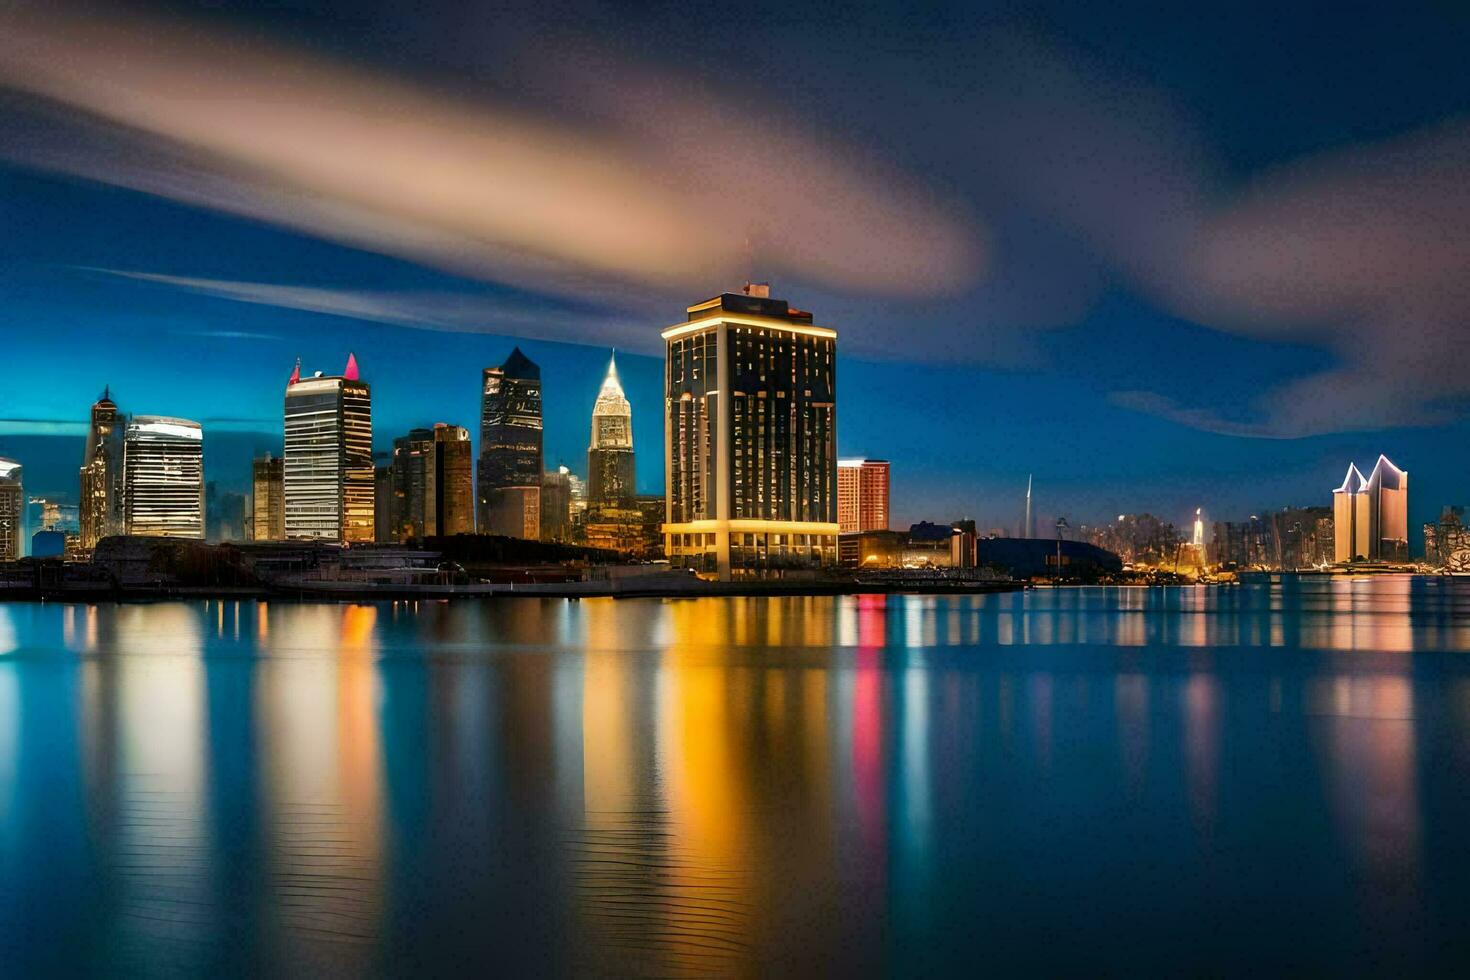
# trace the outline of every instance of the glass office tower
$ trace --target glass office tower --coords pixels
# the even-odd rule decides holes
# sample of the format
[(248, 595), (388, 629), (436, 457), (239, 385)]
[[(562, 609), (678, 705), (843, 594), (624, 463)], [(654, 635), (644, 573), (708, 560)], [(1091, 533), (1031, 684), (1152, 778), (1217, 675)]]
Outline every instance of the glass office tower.
[(191, 420), (159, 416), (136, 416), (127, 425), (124, 442), (125, 533), (132, 535), (205, 539), (204, 495), (205, 491), (201, 425)]
[(342, 376), (324, 376), (319, 372), (307, 378), (300, 377), (299, 363), (289, 380), (285, 395), (285, 426), (283, 480), (284, 530), (288, 539), (317, 539), (344, 542), (372, 542), (375, 537), (375, 476), (372, 456), (371, 387), (360, 379), (355, 356), (351, 355)]
[(835, 565), (838, 532), (835, 388), (835, 331), (813, 325), (811, 314), (769, 297), (768, 287), (754, 283), (741, 294), (725, 293), (687, 309), (687, 321), (662, 331), (666, 347), (666, 551), (671, 563), (720, 580), (757, 576), (777, 576)]
[(542, 438), (543, 434), (540, 370), (516, 347), (503, 365), (484, 369), (482, 377), (481, 441), (478, 468), (480, 533), (537, 540), (540, 532), (540, 493), (543, 468)]
[(124, 533), (123, 456), (123, 440), (126, 421), (119, 413), (117, 405), (110, 398), (110, 391), (105, 391), (92, 407), (84, 460), (80, 469), (79, 524), (79, 544), (82, 551), (89, 554), (101, 538)]

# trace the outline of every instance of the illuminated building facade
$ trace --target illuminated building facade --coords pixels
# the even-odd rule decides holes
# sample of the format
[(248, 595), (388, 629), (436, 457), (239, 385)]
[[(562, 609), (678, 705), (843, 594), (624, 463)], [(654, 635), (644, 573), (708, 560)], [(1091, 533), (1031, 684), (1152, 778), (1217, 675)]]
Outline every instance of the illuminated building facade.
[(470, 433), (466, 428), (437, 422), (434, 428), (435, 452), (435, 512), (437, 519), (437, 533), (441, 536), (473, 533), (475, 529), (474, 484), (474, 468)]
[(199, 423), (184, 419), (156, 416), (136, 416), (127, 425), (124, 442), (124, 462), (125, 532), (130, 535), (205, 539), (205, 485), (203, 475), (202, 429)]
[(20, 463), (12, 459), (0, 457), (0, 561), (17, 561), (22, 557), (23, 547), (25, 497), (23, 487), (23, 469)]
[(687, 308), (687, 321), (665, 329), (666, 552), (672, 564), (725, 580), (835, 565), (838, 533), (835, 385), (835, 331), (812, 325), (812, 315), (771, 297), (765, 285), (750, 285), (743, 294), (724, 294)]
[(544, 541), (567, 542), (572, 541), (572, 475), (567, 467), (561, 466), (556, 470), (543, 473), (540, 507), (540, 539)]
[(842, 534), (887, 529), (890, 517), (889, 503), (890, 463), (884, 460), (853, 459), (839, 461), (837, 478), (838, 508), (838, 521)]
[(123, 443), (126, 420), (120, 415), (117, 405), (110, 398), (110, 391), (104, 390), (103, 395), (93, 404), (83, 463), (80, 470), (79, 523), (80, 549), (89, 554), (101, 537), (124, 533), (123, 460)]
[(375, 480), (372, 454), (371, 387), (360, 379), (355, 356), (350, 355), (342, 376), (323, 376), (320, 372), (302, 379), (298, 363), (286, 386), (283, 479), (284, 532), (287, 539), (315, 539), (343, 542), (372, 542), (375, 537)]
[(503, 365), (484, 369), (482, 380), (481, 439), (478, 467), (479, 499), (479, 528), (482, 533), (537, 540), (540, 532), (540, 497), (543, 468), (542, 438), (543, 434), (540, 370), (517, 346)]
[(636, 493), (634, 452), (631, 407), (618, 378), (614, 359), (610, 361), (607, 373), (593, 408), (588, 456), (589, 492), (589, 509), (625, 509), (631, 507)]
[(388, 507), (389, 532), (387, 540), (400, 542), (427, 537), (473, 532), (473, 474), (469, 432), (462, 427), (438, 423), (431, 429), (416, 429), (394, 441), (393, 460), (390, 469)]
[(1360, 560), (1383, 562), (1402, 562), (1408, 559), (1408, 475), (1381, 454), (1369, 477), (1365, 480), (1357, 467), (1351, 464), (1342, 485), (1334, 491), (1333, 504), (1334, 544), (1334, 561), (1341, 562)]
[(277, 541), (285, 539), (284, 495), (284, 458), (268, 454), (252, 460), (252, 494), (251, 539), (258, 541)]

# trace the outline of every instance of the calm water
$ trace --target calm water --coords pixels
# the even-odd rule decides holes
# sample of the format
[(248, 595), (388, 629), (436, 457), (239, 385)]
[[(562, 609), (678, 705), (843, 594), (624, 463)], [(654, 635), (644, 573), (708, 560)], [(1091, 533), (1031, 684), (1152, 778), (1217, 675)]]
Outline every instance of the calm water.
[(1470, 585), (1382, 578), (1226, 589), (1045, 591), (1009, 596), (611, 601), (505, 600), (457, 604), (278, 604), (0, 605), (0, 972), (12, 977), (74, 971), (119, 974), (643, 973), (656, 975), (866, 973), (1408, 972), (1470, 965)]

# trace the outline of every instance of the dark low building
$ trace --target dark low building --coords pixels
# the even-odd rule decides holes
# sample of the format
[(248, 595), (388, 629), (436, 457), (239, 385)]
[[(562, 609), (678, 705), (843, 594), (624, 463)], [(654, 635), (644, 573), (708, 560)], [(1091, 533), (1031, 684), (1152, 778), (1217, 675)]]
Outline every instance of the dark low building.
[(983, 538), (976, 543), (978, 564), (996, 567), (1017, 578), (1026, 578), (1055, 575), (1059, 552), (1064, 577), (1085, 579), (1121, 572), (1123, 563), (1118, 555), (1086, 542), (1040, 538)]

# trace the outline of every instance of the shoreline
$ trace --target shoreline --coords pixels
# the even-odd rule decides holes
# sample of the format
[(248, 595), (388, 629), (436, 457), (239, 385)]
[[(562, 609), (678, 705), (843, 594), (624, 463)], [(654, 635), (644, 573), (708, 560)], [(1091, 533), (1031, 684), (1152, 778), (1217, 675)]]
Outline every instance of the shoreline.
[(881, 594), (970, 595), (1021, 591), (1028, 586), (1022, 582), (947, 583), (941, 582), (904, 583), (820, 582), (691, 583), (687, 585), (643, 584), (633, 579), (622, 581), (460, 585), (389, 585), (364, 587), (361, 583), (314, 583), (310, 586), (284, 587), (181, 587), (101, 589), (0, 589), (0, 602), (78, 602), (185, 599), (236, 600), (386, 601), (403, 600), (447, 601), (495, 598), (633, 598), (788, 597)]

